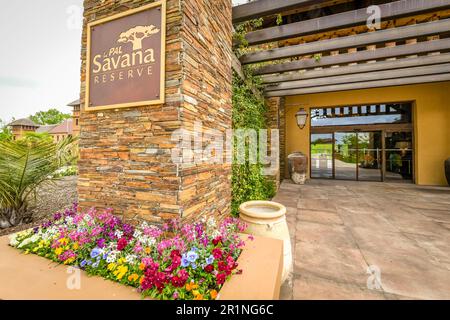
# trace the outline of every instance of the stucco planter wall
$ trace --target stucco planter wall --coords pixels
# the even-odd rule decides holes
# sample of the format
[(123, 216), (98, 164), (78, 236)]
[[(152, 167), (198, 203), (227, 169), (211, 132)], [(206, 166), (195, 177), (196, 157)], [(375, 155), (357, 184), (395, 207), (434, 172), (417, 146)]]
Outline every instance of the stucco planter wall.
[[(59, 265), (39, 256), (31, 254), (25, 255), (19, 250), (9, 246), (8, 236), (0, 237), (0, 300), (7, 300), (23, 299), (28, 300), (45, 300), (49, 299), (68, 300), (99, 300), (115, 299), (120, 300), (141, 299), (141, 295), (133, 288), (97, 277), (90, 277), (83, 271), (69, 266)], [(223, 287), (219, 294), (218, 299), (224, 300), (233, 299), (278, 299), (282, 268), (282, 241), (272, 239), (255, 237), (255, 241), (248, 241), (238, 261), (240, 267), (244, 272), (240, 275), (235, 275)], [(79, 274), (79, 281), (76, 281), (76, 274)]]
[(445, 162), (445, 174), (448, 185), (450, 186), (450, 158), (448, 158)]

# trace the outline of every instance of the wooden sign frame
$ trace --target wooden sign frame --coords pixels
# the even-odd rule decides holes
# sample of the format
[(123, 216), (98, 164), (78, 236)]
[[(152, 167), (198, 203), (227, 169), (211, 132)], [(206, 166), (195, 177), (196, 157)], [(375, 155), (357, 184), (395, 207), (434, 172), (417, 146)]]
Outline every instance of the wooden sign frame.
[[(161, 104), (165, 103), (165, 72), (166, 50), (166, 0), (162, 0), (134, 9), (133, 9), (104, 18), (87, 24), (87, 39), (86, 72), (86, 79), (85, 102), (83, 108), (84, 111), (94, 111), (110, 109), (127, 108), (150, 105)], [(91, 107), (90, 97), (91, 73), (91, 52), (92, 28), (99, 25), (147, 10), (158, 7), (161, 7), (161, 42), (160, 85), (160, 91), (158, 99), (125, 103), (97, 106)]]

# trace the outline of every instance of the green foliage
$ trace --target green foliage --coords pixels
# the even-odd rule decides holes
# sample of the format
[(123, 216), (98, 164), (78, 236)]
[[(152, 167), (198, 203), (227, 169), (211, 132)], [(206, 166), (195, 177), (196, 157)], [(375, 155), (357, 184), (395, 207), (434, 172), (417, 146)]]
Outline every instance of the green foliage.
[(78, 174), (78, 170), (76, 165), (72, 165), (70, 166), (64, 167), (58, 170), (53, 176), (55, 178), (59, 178), (63, 177), (74, 176)]
[[(242, 81), (235, 73), (233, 79), (233, 129), (267, 129), (265, 114), (266, 116), (266, 106), (263, 100), (258, 99), (251, 90), (252, 86), (257, 88), (261, 85), (259, 79), (247, 74), (247, 82)], [(266, 200), (272, 198), (275, 193), (275, 188), (274, 183), (266, 178), (262, 173), (262, 164), (250, 164), (247, 160), (245, 164), (233, 164), (232, 169), (232, 213), (237, 216), (239, 212), (239, 206), (244, 202), (254, 200)]]
[(63, 123), (62, 122), (67, 119), (72, 117), (71, 116), (70, 114), (65, 114), (56, 109), (53, 108), (46, 111), (42, 111), (38, 112), (34, 115), (30, 116), (29, 118), (37, 124), (42, 125), (50, 125)]
[(255, 19), (243, 22), (235, 27), (235, 32), (233, 35), (234, 41), (238, 43), (239, 45), (239, 49), (242, 50), (248, 47), (248, 42), (245, 37), (246, 34), (251, 31), (259, 29), (263, 24), (264, 20), (263, 18), (258, 18), (260, 19)]
[(6, 123), (4, 123), (0, 118), (0, 141), (9, 141), (13, 139), (13, 136), (11, 130), (7, 127)]
[(24, 139), (35, 142), (42, 141), (46, 141), (53, 142), (53, 138), (52, 137), (49, 133), (45, 132), (41, 133), (33, 132), (27, 132), (23, 135), (25, 136), (21, 139)]
[(68, 138), (55, 145), (52, 140), (39, 138), (32, 136), (25, 136), (24, 138), (16, 141), (0, 141), (0, 227), (4, 228), (21, 224), (23, 222), (28, 222), (32, 219), (28, 210), (29, 202), (32, 197), (36, 198), (36, 191), (39, 186), (53, 179), (53, 174), (63, 167), (73, 162), (75, 156), (73, 151), (74, 145), (74, 138)]
[(277, 17), (276, 23), (277, 25), (281, 25), (283, 22), (283, 18), (281, 14), (278, 14)]

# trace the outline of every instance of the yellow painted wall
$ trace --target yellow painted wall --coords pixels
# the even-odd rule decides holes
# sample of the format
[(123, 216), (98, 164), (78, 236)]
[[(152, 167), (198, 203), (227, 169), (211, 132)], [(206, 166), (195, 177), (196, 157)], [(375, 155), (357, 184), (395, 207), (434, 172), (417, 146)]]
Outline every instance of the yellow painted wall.
[(302, 151), (309, 156), (309, 117), (308, 126), (301, 130), (296, 126), (295, 114), (300, 107), (307, 108), (331, 106), (386, 103), (391, 102), (405, 102), (410, 101), (414, 102), (415, 167), (416, 183), (423, 185), (446, 185), (444, 169), (444, 160), (450, 157), (450, 81), (441, 83), (403, 86), (384, 88), (380, 88), (296, 96), (286, 98), (286, 155), (296, 151)]

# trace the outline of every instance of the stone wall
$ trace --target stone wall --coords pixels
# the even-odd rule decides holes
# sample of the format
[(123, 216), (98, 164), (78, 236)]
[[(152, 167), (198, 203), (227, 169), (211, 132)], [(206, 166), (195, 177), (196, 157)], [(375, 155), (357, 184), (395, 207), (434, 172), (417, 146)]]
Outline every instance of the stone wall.
[(285, 177), (285, 165), (286, 161), (285, 146), (285, 105), (285, 99), (282, 97), (273, 97), (266, 99), (267, 107), (267, 120), (269, 129), (279, 129), (279, 140), (280, 148), (279, 152), (280, 158), (280, 166), (278, 171), (276, 175), (271, 177), (277, 184), (278, 187), (280, 183)]
[[(194, 120), (202, 120), (205, 128), (231, 129), (231, 0), (167, 0), (166, 67), (165, 104), (124, 109), (106, 110), (95, 112), (82, 112), (80, 119), (81, 128), (78, 194), (81, 208), (95, 207), (99, 208), (112, 207), (116, 213), (131, 219), (145, 219), (157, 223), (167, 219), (190, 216), (194, 218), (205, 214), (224, 215), (230, 212), (231, 193), (230, 189), (231, 169), (229, 165), (198, 164), (190, 166), (174, 164), (171, 159), (171, 150), (176, 144), (170, 140), (173, 131), (182, 127), (192, 127)], [(102, 1), (84, 0), (84, 24), (82, 42), (81, 101), (84, 105), (86, 69), (86, 23), (154, 2), (146, 0), (110, 0)]]

